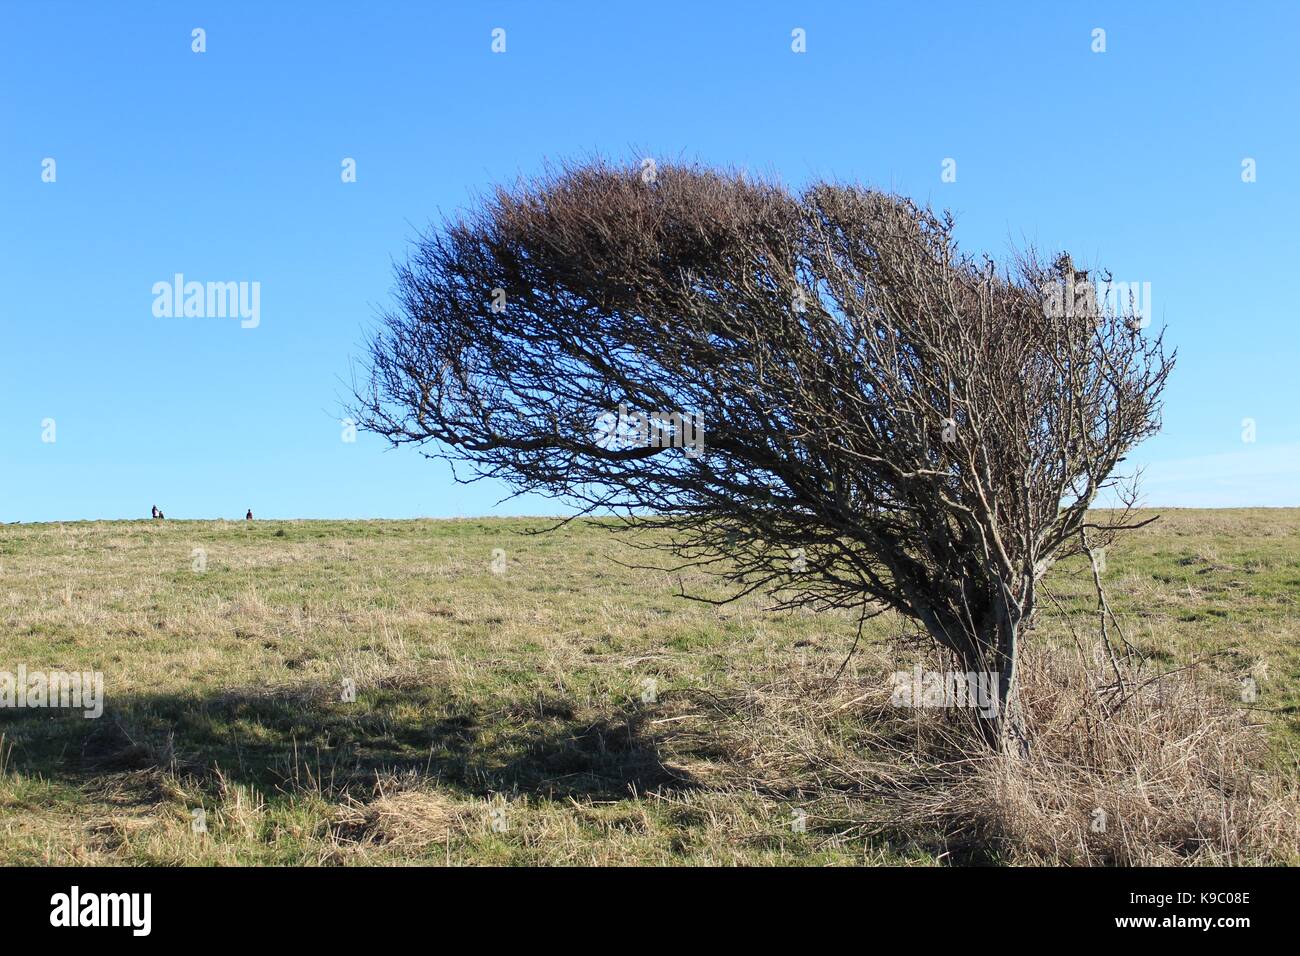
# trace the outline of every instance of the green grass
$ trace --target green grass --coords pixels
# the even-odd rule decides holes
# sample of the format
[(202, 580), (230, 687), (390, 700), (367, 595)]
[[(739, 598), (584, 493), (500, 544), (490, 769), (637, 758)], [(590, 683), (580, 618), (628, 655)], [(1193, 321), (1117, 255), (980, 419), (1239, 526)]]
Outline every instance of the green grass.
[[(790, 823), (804, 796), (754, 778), (752, 756), (737, 748), (737, 709), (717, 706), (784, 677), (834, 674), (852, 643), (853, 621), (847, 614), (774, 613), (758, 598), (719, 607), (678, 599), (676, 577), (619, 565), (645, 557), (599, 529), (575, 525), (542, 537), (519, 534), (546, 522), (511, 519), (450, 521), (108, 522), (0, 526), (0, 669), (103, 671), (107, 711), (99, 721), (52, 711), (0, 709), (0, 859), (13, 863), (106, 864), (524, 863), (669, 864), (934, 863), (935, 852), (863, 834), (849, 822), (818, 818), (801, 834)], [(1105, 579), (1131, 642), (1168, 668), (1209, 656), (1213, 667), (1259, 679), (1258, 708), (1284, 751), (1295, 744), (1300, 700), (1300, 511), (1174, 511), (1110, 549)], [(1094, 603), (1090, 577), (1067, 565), (1048, 578), (1071, 621), (1049, 604), (1033, 641), (1064, 642), (1089, 625)], [(843, 675), (848, 686), (871, 686), (888, 669), (904, 622), (884, 616), (870, 623), (867, 645)], [(835, 718), (847, 739), (863, 732), (849, 710)], [(708, 580), (687, 577), (688, 590), (712, 594)], [(505, 551), (505, 572), (491, 570), (495, 548)], [(206, 833), (193, 832), (192, 813), (206, 813)], [(355, 682), (356, 701), (341, 700), (345, 680)], [(194, 549), (204, 550), (206, 570), (194, 570)]]

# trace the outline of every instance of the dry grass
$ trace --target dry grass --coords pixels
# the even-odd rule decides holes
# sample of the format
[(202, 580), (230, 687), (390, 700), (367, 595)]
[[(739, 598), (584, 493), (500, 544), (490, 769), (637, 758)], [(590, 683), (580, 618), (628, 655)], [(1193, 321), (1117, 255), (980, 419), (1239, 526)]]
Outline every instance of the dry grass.
[(445, 795), (428, 790), (418, 776), (408, 775), (377, 781), (365, 801), (348, 796), (336, 812), (331, 825), (333, 838), (342, 846), (362, 847), (377, 844), (393, 850), (424, 850), (434, 844), (449, 846), (453, 835), (464, 833), (473, 814), (472, 808), (459, 805)]
[[(764, 793), (794, 795), (804, 806), (810, 824), (837, 843), (856, 838), (877, 839), (948, 862), (1068, 865), (1293, 865), (1300, 861), (1300, 777), (1293, 757), (1277, 751), (1267, 715), (1241, 703), (1238, 682), (1203, 664), (1158, 673), (1135, 662), (1125, 665), (1126, 689), (1104, 683), (1107, 665), (1071, 649), (1050, 647), (1030, 651), (1023, 665), (1022, 691), (1033, 742), (1029, 758), (988, 752), (970, 718), (952, 710), (897, 707), (891, 703), (887, 677), (894, 665), (882, 657), (876, 673), (847, 682), (823, 674), (799, 673), (725, 702), (732, 748), (744, 757), (750, 784)], [(952, 666), (933, 653), (925, 655), (927, 669), (945, 670)]]
[(1267, 718), (1242, 702), (1239, 683), (1208, 667), (1195, 666), (1155, 679), (1129, 668), (1128, 689), (1110, 698), (1092, 693), (1081, 678), (1089, 671), (1073, 652), (1059, 651), (1031, 656), (1025, 679), (1030, 715), (1037, 732), (1037, 749), (1028, 763), (1005, 758), (988, 761), (952, 794), (953, 814), (984, 825), (983, 838), (1018, 860), (1083, 864), (1160, 865), (1185, 863), (1226, 865), (1295, 862), (1300, 858), (1300, 792), (1295, 765), (1272, 753)]

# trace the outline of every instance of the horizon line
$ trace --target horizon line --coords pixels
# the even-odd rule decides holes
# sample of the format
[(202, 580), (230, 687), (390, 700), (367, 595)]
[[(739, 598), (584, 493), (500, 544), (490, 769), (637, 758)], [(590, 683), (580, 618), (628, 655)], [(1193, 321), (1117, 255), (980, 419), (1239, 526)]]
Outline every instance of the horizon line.
[[(620, 518), (617, 514), (591, 515), (522, 514), (493, 514), (437, 516), (427, 515), (396, 517), (271, 517), (248, 519), (244, 517), (227, 518), (223, 516), (190, 518), (108, 517), (2, 521), (0, 526), (10, 527), (18, 525), (30, 526), (78, 523), (115, 523), (138, 522), (154, 523), (179, 522), (224, 522), (239, 523), (274, 522), (394, 522), (537, 519), (553, 521)], [(1130, 509), (1136, 512), (1159, 511), (1269, 511), (1300, 510), (1300, 504), (1290, 505), (1193, 506), (1181, 505), (1144, 505)], [(1088, 511), (1117, 511), (1123, 508), (1093, 505)]]

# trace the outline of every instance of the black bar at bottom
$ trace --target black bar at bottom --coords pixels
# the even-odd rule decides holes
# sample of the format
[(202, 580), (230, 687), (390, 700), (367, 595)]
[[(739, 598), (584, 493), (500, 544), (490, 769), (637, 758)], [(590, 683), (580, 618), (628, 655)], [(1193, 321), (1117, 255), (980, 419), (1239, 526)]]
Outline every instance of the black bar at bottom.
[[(1284, 930), (1295, 925), (1296, 869), (743, 869), (362, 869), (0, 869), (0, 912), (8, 945), (30, 938), (77, 934), (84, 943), (94, 936), (136, 943), (210, 940), (214, 943), (256, 939), (257, 943), (393, 945), (405, 932), (450, 944), (449, 931), (477, 933), (496, 943), (513, 933), (532, 944), (563, 934), (586, 938), (599, 927), (630, 944), (661, 934), (666, 942), (690, 925), (692, 938), (715, 935), (731, 945), (752, 933), (766, 939), (775, 925), (808, 934), (849, 932), (880, 940), (900, 930), (934, 940), (951, 933), (982, 935), (994, 946), (1009, 925), (1017, 936), (1034, 931), (1058, 933), (1049, 940), (1201, 935), (1225, 943), (1258, 929)], [(115, 922), (118, 926), (85, 926), (85, 922)]]

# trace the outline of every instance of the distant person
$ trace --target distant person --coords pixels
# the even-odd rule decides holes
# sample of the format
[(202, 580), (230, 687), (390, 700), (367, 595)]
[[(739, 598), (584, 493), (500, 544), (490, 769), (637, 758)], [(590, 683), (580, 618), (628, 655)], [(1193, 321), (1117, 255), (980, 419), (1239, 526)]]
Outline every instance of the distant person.
[(157, 520), (160, 516), (159, 510), (155, 504), (152, 509), (152, 517)]
[(165, 519), (165, 514), (161, 510), (157, 510), (157, 517), (160, 521)]
[(253, 520), (253, 514), (250, 508), (246, 514), (246, 520), (251, 521)]

